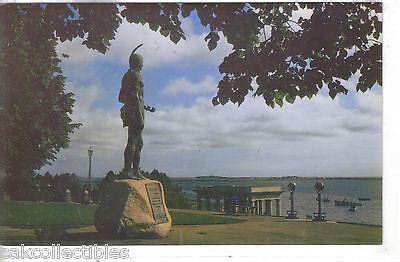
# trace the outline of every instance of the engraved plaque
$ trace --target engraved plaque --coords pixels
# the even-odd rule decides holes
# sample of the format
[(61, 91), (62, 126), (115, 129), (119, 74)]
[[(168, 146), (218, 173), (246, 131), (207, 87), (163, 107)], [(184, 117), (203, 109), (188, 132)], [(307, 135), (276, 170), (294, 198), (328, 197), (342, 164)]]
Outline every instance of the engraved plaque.
[(160, 184), (156, 183), (152, 183), (150, 184), (146, 184), (146, 188), (150, 202), (152, 209), (153, 216), (156, 224), (159, 224), (168, 222), (168, 221), (164, 207), (162, 196), (162, 192), (160, 186)]

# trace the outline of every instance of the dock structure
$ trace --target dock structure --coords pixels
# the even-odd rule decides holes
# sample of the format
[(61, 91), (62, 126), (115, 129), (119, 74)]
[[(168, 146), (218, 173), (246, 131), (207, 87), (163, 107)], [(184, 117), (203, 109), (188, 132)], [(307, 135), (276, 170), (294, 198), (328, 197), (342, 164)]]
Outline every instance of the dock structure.
[(281, 216), (281, 205), (280, 200), (281, 194), (285, 191), (282, 191), (280, 186), (205, 186), (199, 187), (192, 191), (196, 192), (197, 198), (197, 208), (202, 210), (202, 200), (205, 199), (205, 210), (212, 210), (211, 202), (214, 202), (214, 210), (225, 212), (227, 214), (237, 214), (275, 216)]

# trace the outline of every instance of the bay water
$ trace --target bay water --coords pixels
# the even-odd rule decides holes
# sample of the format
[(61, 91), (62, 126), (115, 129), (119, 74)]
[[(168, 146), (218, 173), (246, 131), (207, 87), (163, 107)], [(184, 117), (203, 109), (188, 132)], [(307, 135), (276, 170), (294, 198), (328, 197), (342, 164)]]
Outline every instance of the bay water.
[[(281, 214), (286, 214), (286, 211), (290, 209), (289, 192), (287, 186), (289, 182), (296, 182), (296, 189), (294, 195), (294, 201), (295, 208), (302, 219), (317, 212), (317, 203), (316, 199), (317, 195), (314, 189), (315, 181), (323, 182), (325, 187), (322, 193), (322, 198), (328, 198), (330, 202), (322, 202), (322, 212), (325, 212), (328, 220), (356, 223), (378, 225), (382, 225), (382, 178), (309, 178), (295, 177), (273, 178), (256, 178), (252, 177), (232, 178), (208, 177), (200, 177), (198, 178), (173, 178), (172, 182), (181, 186), (188, 198), (195, 200), (197, 196), (193, 190), (198, 186), (234, 185), (237, 186), (271, 186), (278, 185), (285, 191), (281, 196)], [(334, 200), (346, 200), (359, 202), (358, 198), (368, 198), (368, 201), (361, 201), (363, 206), (357, 207), (355, 212), (348, 211), (349, 206), (335, 206)]]

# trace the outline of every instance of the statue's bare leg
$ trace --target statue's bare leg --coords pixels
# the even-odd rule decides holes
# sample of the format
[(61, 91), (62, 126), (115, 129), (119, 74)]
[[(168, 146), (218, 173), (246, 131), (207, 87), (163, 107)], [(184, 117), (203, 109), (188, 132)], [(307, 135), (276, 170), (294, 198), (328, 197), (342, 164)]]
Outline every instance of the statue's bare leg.
[(128, 127), (128, 140), (127, 145), (124, 152), (124, 169), (122, 173), (123, 177), (138, 178), (142, 178), (142, 175), (139, 174), (140, 156), (141, 150), (143, 146), (143, 142), (141, 134), (141, 130), (133, 127)]
[(128, 141), (124, 151), (124, 164), (123, 175), (125, 176), (129, 176), (130, 171), (132, 170), (132, 166), (135, 149), (135, 134), (132, 132), (134, 131), (132, 127), (128, 127)]
[(124, 154), (124, 171), (126, 171), (130, 170), (132, 166), (132, 162), (131, 160), (133, 155), (132, 152), (131, 145), (128, 143), (125, 149)]
[(141, 177), (141, 176), (139, 173), (140, 160), (140, 156), (141, 150), (143, 146), (143, 142), (141, 132), (140, 130), (136, 135), (135, 148), (133, 149), (135, 149), (133, 157), (133, 174), (135, 174)]

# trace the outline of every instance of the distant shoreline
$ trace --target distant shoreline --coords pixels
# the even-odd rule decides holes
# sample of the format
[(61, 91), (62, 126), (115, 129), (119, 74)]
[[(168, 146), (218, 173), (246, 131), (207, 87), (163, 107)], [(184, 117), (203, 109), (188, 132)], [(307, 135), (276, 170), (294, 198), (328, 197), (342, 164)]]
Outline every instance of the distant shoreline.
[[(292, 176), (282, 176), (276, 177), (278, 176), (270, 177), (256, 177), (246, 176), (236, 177), (214, 176), (198, 176), (194, 177), (170, 177), (171, 181), (184, 180), (200, 181), (213, 180), (245, 180), (243, 179), (250, 180), (286, 180), (290, 179), (295, 180), (295, 179), (308, 180), (320, 179), (329, 180), (382, 180), (382, 177), (325, 177), (321, 176), (317, 177)], [(86, 177), (79, 176), (80, 181), (87, 181), (89, 179)], [(105, 177), (92, 177), (92, 180), (101, 180)]]
[(356, 180), (367, 180), (365, 179), (372, 180), (380, 180), (383, 178), (381, 177), (331, 177), (317, 176), (313, 177), (297, 176), (282, 176), (276, 177), (278, 176), (270, 177), (254, 177), (248, 176), (236, 177), (214, 176), (198, 176), (194, 177), (169, 177), (173, 180), (179, 180), (183, 179), (192, 180), (207, 180), (211, 179), (216, 180), (221, 180), (248, 179), (252, 179), (256, 180), (260, 179), (265, 180), (272, 180), (276, 179), (280, 180), (293, 179), (310, 179), (308, 180), (317, 179), (324, 179), (329, 180), (333, 179)]

